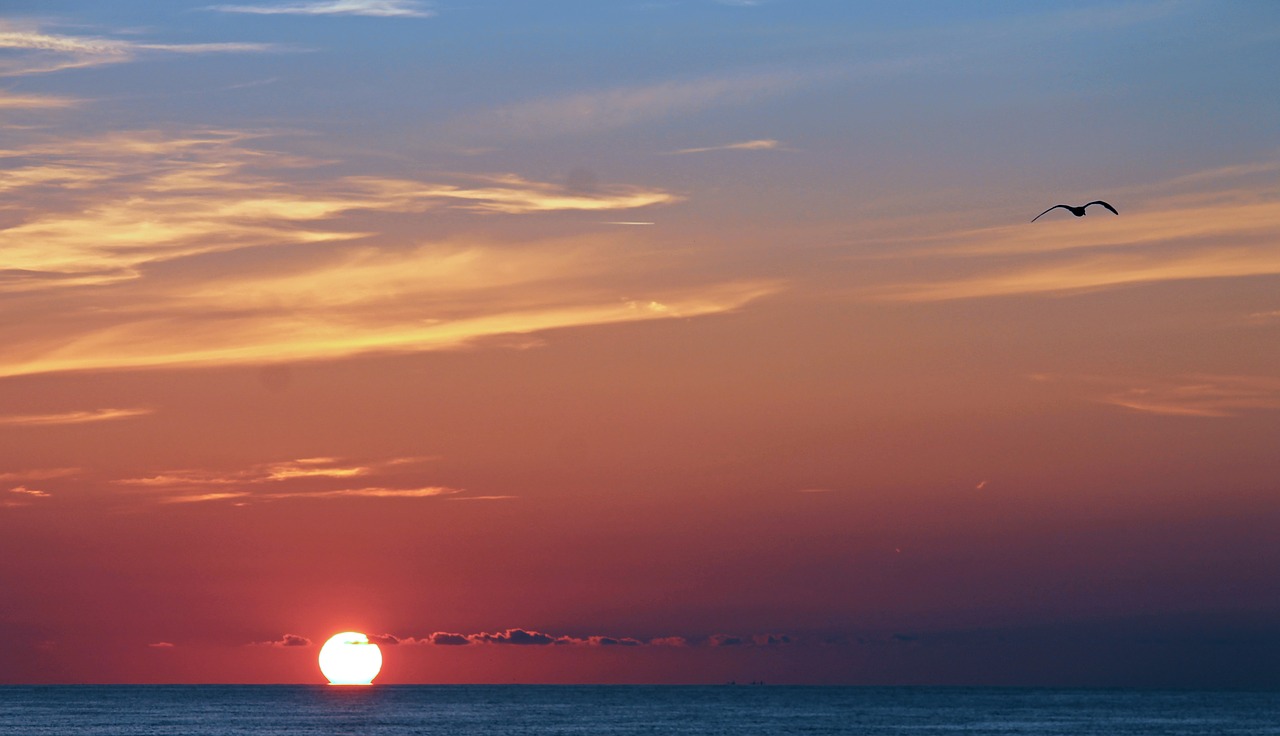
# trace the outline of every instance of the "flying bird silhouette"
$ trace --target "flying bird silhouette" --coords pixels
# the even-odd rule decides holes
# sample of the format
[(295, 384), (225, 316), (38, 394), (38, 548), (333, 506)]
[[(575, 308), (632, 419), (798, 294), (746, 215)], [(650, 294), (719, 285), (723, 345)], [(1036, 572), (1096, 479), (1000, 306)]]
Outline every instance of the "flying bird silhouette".
[(1088, 206), (1095, 205), (1100, 205), (1114, 214), (1118, 215), (1118, 211), (1111, 205), (1104, 201), (1096, 200), (1081, 206), (1075, 206), (1063, 204), (1054, 205), (1038, 215), (1030, 222), (1034, 222), (1041, 217), (1054, 209), (1061, 208), (1068, 210), (1076, 217), (1081, 217), (1085, 215), (1085, 211)]

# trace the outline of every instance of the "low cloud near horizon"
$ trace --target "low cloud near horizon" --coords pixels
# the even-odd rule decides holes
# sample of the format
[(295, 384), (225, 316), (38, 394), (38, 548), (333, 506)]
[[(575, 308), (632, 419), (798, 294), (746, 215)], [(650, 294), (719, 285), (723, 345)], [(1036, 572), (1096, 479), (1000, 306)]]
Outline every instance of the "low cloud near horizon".
[(513, 628), (497, 632), (485, 632), (470, 634), (451, 632), (435, 632), (423, 637), (404, 637), (388, 634), (370, 636), (370, 641), (385, 645), (420, 645), (443, 646), (496, 645), (530, 646), (647, 647), (690, 647), (704, 645), (713, 647), (726, 646), (779, 646), (796, 642), (792, 636), (777, 634), (761, 634), (740, 637), (723, 634), (714, 634), (702, 640), (678, 636), (655, 637), (650, 639), (622, 636), (592, 635), (582, 636), (558, 635), (520, 628)]

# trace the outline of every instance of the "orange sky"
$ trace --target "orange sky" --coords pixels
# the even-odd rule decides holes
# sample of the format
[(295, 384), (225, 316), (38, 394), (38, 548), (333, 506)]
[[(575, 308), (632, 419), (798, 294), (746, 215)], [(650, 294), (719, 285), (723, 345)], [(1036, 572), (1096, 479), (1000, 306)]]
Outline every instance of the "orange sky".
[[(1146, 2), (1115, 5), (851, 8), (842, 3), (730, 2), (637, 3), (587, 11), (486, 0), (462, 8), (406, 0), (209, 5), (19, 1), (0, 20), (0, 682), (319, 682), (317, 647), (338, 630), (381, 636), (386, 664), (380, 682), (767, 682), (1275, 686), (1280, 676), (1280, 555), (1273, 540), (1280, 517), (1280, 203), (1274, 37), (1280, 18), (1269, 6)], [(1118, 207), (1077, 218), (1044, 207), (1099, 198)]]

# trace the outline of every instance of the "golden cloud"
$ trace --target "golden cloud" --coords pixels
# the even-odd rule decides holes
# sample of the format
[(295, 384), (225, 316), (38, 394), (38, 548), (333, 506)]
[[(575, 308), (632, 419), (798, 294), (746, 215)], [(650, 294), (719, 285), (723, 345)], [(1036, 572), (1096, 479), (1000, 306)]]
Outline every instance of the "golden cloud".
[(192, 469), (168, 470), (149, 476), (116, 480), (113, 484), (170, 489), (192, 488), (206, 486), (272, 484), (304, 478), (308, 479), (329, 478), (342, 479), (367, 475), (383, 469), (414, 464), (403, 458), (399, 458), (364, 464), (351, 464), (335, 458), (304, 458), (295, 460), (260, 464), (244, 470), (228, 473)]
[(452, 175), (452, 181), (431, 182), (369, 176), (321, 177), (297, 172), (320, 163), (248, 146), (256, 137), (233, 131), (203, 131), (180, 136), (146, 131), (64, 141), (41, 139), (0, 152), (0, 157), (24, 159), (9, 180), (5, 206), (21, 219), (0, 232), (0, 301), (14, 318), (0, 326), (0, 337), (9, 348), (0, 360), (0, 377), (54, 371), (264, 362), (334, 358), (368, 352), (450, 349), (497, 335), (520, 335), (562, 327), (703, 315), (732, 310), (779, 287), (765, 280), (722, 280), (704, 284), (661, 277), (671, 266), (671, 255), (657, 257), (630, 233), (587, 233), (519, 242), (477, 235), (435, 240), (381, 234), (398, 218), (441, 209), (492, 217), (557, 212), (637, 209), (679, 201), (672, 192), (632, 186), (600, 186), (587, 194), (513, 175)]
[(0, 268), (15, 271), (78, 276), (74, 283), (107, 282), (134, 277), (140, 264), (255, 246), (312, 243), (363, 238), (370, 233), (341, 226), (342, 217), (361, 212), (419, 212), (441, 207), (481, 212), (515, 214), (572, 210), (607, 210), (630, 209), (679, 201), (677, 196), (661, 190), (627, 187), (606, 188), (588, 195), (567, 192), (557, 185), (523, 179), (515, 175), (471, 176), (466, 183), (430, 183), (397, 179), (353, 176), (306, 186), (272, 175), (310, 162), (242, 146), (250, 136), (218, 130), (181, 137), (167, 137), (151, 131), (64, 142), (42, 142), (0, 152), (0, 157), (36, 157), (41, 162), (11, 170), (0, 185), (12, 197), (7, 208), (34, 207), (38, 213), (19, 224), (0, 230)]
[[(348, 462), (337, 458), (310, 458), (257, 464), (247, 468), (229, 471), (198, 469), (165, 470), (154, 474), (111, 481), (112, 485), (131, 488), (153, 495), (155, 501), (165, 504), (184, 504), (231, 500), (243, 503), (285, 500), (353, 498), (425, 498), (458, 494), (462, 490), (434, 485), (422, 485), (411, 482), (418, 474), (411, 466), (425, 462), (426, 458), (388, 458), (359, 463)], [(351, 478), (377, 476), (383, 483), (354, 486), (346, 485)]]
[(42, 426), (76, 424), (115, 420), (145, 415), (152, 413), (151, 409), (134, 408), (136, 409), (108, 409), (75, 411), (47, 414), (0, 415), (0, 426)]
[(349, 489), (338, 489), (323, 491), (305, 491), (270, 493), (252, 493), (248, 491), (189, 493), (167, 496), (160, 499), (161, 504), (183, 504), (230, 500), (240, 500), (245, 503), (250, 500), (263, 501), (351, 498), (428, 498), (459, 493), (459, 490), (445, 487), (399, 488), (365, 487)]

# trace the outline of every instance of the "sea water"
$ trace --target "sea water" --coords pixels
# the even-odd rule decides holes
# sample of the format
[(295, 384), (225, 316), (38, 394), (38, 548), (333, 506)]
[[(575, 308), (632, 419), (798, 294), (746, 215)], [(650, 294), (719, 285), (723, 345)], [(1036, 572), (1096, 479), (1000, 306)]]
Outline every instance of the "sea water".
[(1022, 734), (1087, 736), (1280, 735), (1280, 693), (1111, 691), (1095, 690), (737, 686), (410, 686), (336, 687), (316, 686), (0, 686), (0, 733), (5, 736), (158, 735), (411, 735), (489, 736), (563, 734), (616, 736), (669, 734), (759, 736), (843, 734), (905, 736), (912, 734), (1017, 736)]

